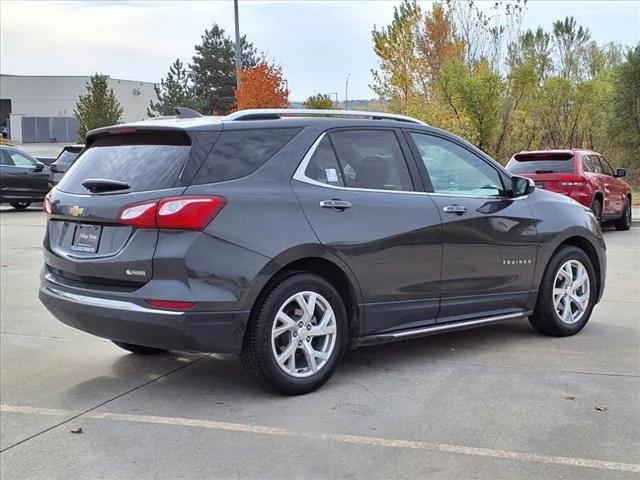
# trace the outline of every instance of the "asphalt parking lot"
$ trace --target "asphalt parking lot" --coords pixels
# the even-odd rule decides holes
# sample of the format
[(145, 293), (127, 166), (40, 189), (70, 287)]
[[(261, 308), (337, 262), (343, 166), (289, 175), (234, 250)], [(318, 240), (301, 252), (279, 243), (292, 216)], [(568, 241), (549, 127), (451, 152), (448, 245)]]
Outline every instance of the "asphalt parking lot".
[(575, 337), (559, 339), (538, 335), (523, 321), (351, 351), (334, 377), (322, 390), (302, 397), (283, 397), (262, 391), (249, 380), (235, 356), (179, 354), (143, 357), (128, 354), (110, 343), (59, 324), (36, 300), (44, 219), (40, 209), (18, 212), (4, 206), (0, 208), (1, 252), (0, 472), (3, 479), (48, 478), (144, 479), (157, 478), (360, 478), (499, 479), (506, 478), (567, 479), (640, 478), (640, 222), (627, 232), (606, 231), (609, 267), (606, 293), (585, 330)]

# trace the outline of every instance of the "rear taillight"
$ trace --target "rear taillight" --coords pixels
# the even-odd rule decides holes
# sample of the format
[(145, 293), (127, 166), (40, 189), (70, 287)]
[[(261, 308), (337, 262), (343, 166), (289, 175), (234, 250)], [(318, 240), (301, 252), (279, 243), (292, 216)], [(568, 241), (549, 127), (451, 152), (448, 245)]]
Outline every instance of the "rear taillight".
[(50, 201), (48, 196), (49, 195), (45, 196), (43, 204), (43, 209), (47, 217), (51, 216), (52, 210)]
[(224, 206), (226, 202), (225, 197), (215, 196), (182, 196), (180, 197), (171, 197), (151, 202), (144, 202), (126, 206), (121, 211), (118, 217), (119, 222), (140, 228), (159, 229), (203, 230)]
[(157, 207), (157, 201), (147, 202), (130, 205), (123, 208), (119, 214), (118, 219), (120, 222), (140, 228), (157, 228), (156, 220), (155, 219)]

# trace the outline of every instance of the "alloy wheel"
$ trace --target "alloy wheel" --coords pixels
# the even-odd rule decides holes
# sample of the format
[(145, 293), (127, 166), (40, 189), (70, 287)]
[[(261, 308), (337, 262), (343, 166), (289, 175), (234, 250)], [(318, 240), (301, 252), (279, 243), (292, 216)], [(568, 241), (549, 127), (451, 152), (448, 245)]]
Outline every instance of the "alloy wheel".
[(331, 357), (336, 343), (337, 329), (335, 314), (329, 302), (320, 294), (310, 291), (305, 291), (294, 294), (285, 301), (278, 311), (272, 327), (271, 338), (272, 352), (279, 367), (287, 374), (293, 377), (302, 378), (314, 375), (324, 367)]
[(567, 260), (560, 268), (556, 274), (553, 287), (553, 302), (555, 311), (562, 322), (566, 324), (574, 324), (581, 320), (587, 309), (590, 297), (590, 281), (588, 272), (584, 265), (578, 260)]

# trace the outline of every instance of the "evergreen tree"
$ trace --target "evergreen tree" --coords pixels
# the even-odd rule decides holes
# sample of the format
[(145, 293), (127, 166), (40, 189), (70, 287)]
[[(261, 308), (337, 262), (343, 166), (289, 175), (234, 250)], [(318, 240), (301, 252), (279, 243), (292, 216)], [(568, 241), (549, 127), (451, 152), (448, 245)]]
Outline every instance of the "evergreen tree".
[(205, 114), (225, 114), (231, 110), (235, 102), (234, 90), (236, 86), (236, 79), (234, 73), (234, 53), (233, 44), (230, 39), (226, 36), (225, 31), (216, 24), (206, 31), (202, 37), (202, 44), (195, 46), (196, 54), (193, 58), (193, 64), (190, 65), (197, 95), (203, 101)]
[[(236, 82), (235, 61), (235, 45), (222, 29), (215, 23), (211, 29), (206, 30), (202, 37), (202, 44), (195, 46), (196, 54), (193, 58), (193, 62), (190, 66), (196, 93), (198, 97), (202, 102), (204, 112), (208, 114), (225, 114), (231, 111), (236, 102), (235, 95)], [(259, 56), (257, 50), (252, 43), (247, 41), (245, 35), (241, 39), (241, 61), (243, 68), (254, 68), (259, 62)]]
[(84, 143), (87, 132), (96, 128), (117, 124), (120, 120), (124, 110), (114, 94), (113, 89), (108, 88), (108, 76), (104, 75), (94, 74), (86, 84), (87, 94), (79, 96), (74, 113), (79, 120), (78, 134), (79, 142)]
[(181, 106), (191, 108), (195, 110), (202, 108), (202, 103), (197, 96), (194, 88), (190, 81), (190, 77), (182, 62), (177, 58), (170, 68), (165, 79), (161, 79), (160, 85), (154, 85), (154, 88), (158, 102), (151, 101), (146, 113), (150, 116), (174, 115), (174, 107)]
[[(252, 42), (248, 42), (245, 35), (243, 35), (240, 40), (241, 46), (241, 63), (243, 69), (248, 69), (256, 67), (260, 62), (260, 54), (253, 44)], [(234, 56), (235, 54), (235, 42), (234, 45)]]

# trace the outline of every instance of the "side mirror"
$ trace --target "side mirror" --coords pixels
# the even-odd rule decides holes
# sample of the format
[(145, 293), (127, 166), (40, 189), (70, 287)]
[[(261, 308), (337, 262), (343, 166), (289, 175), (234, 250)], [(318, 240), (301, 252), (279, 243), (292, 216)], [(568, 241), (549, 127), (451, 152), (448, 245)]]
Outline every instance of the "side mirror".
[(527, 195), (531, 193), (535, 190), (535, 184), (532, 179), (517, 176), (513, 176), (511, 180), (512, 180), (512, 186), (511, 191), (513, 197), (519, 197)]
[(41, 172), (43, 171), (45, 167), (44, 163), (37, 161), (33, 169), (34, 172)]
[(616, 171), (616, 177), (622, 177), (626, 176), (626, 170), (623, 168), (618, 168)]

